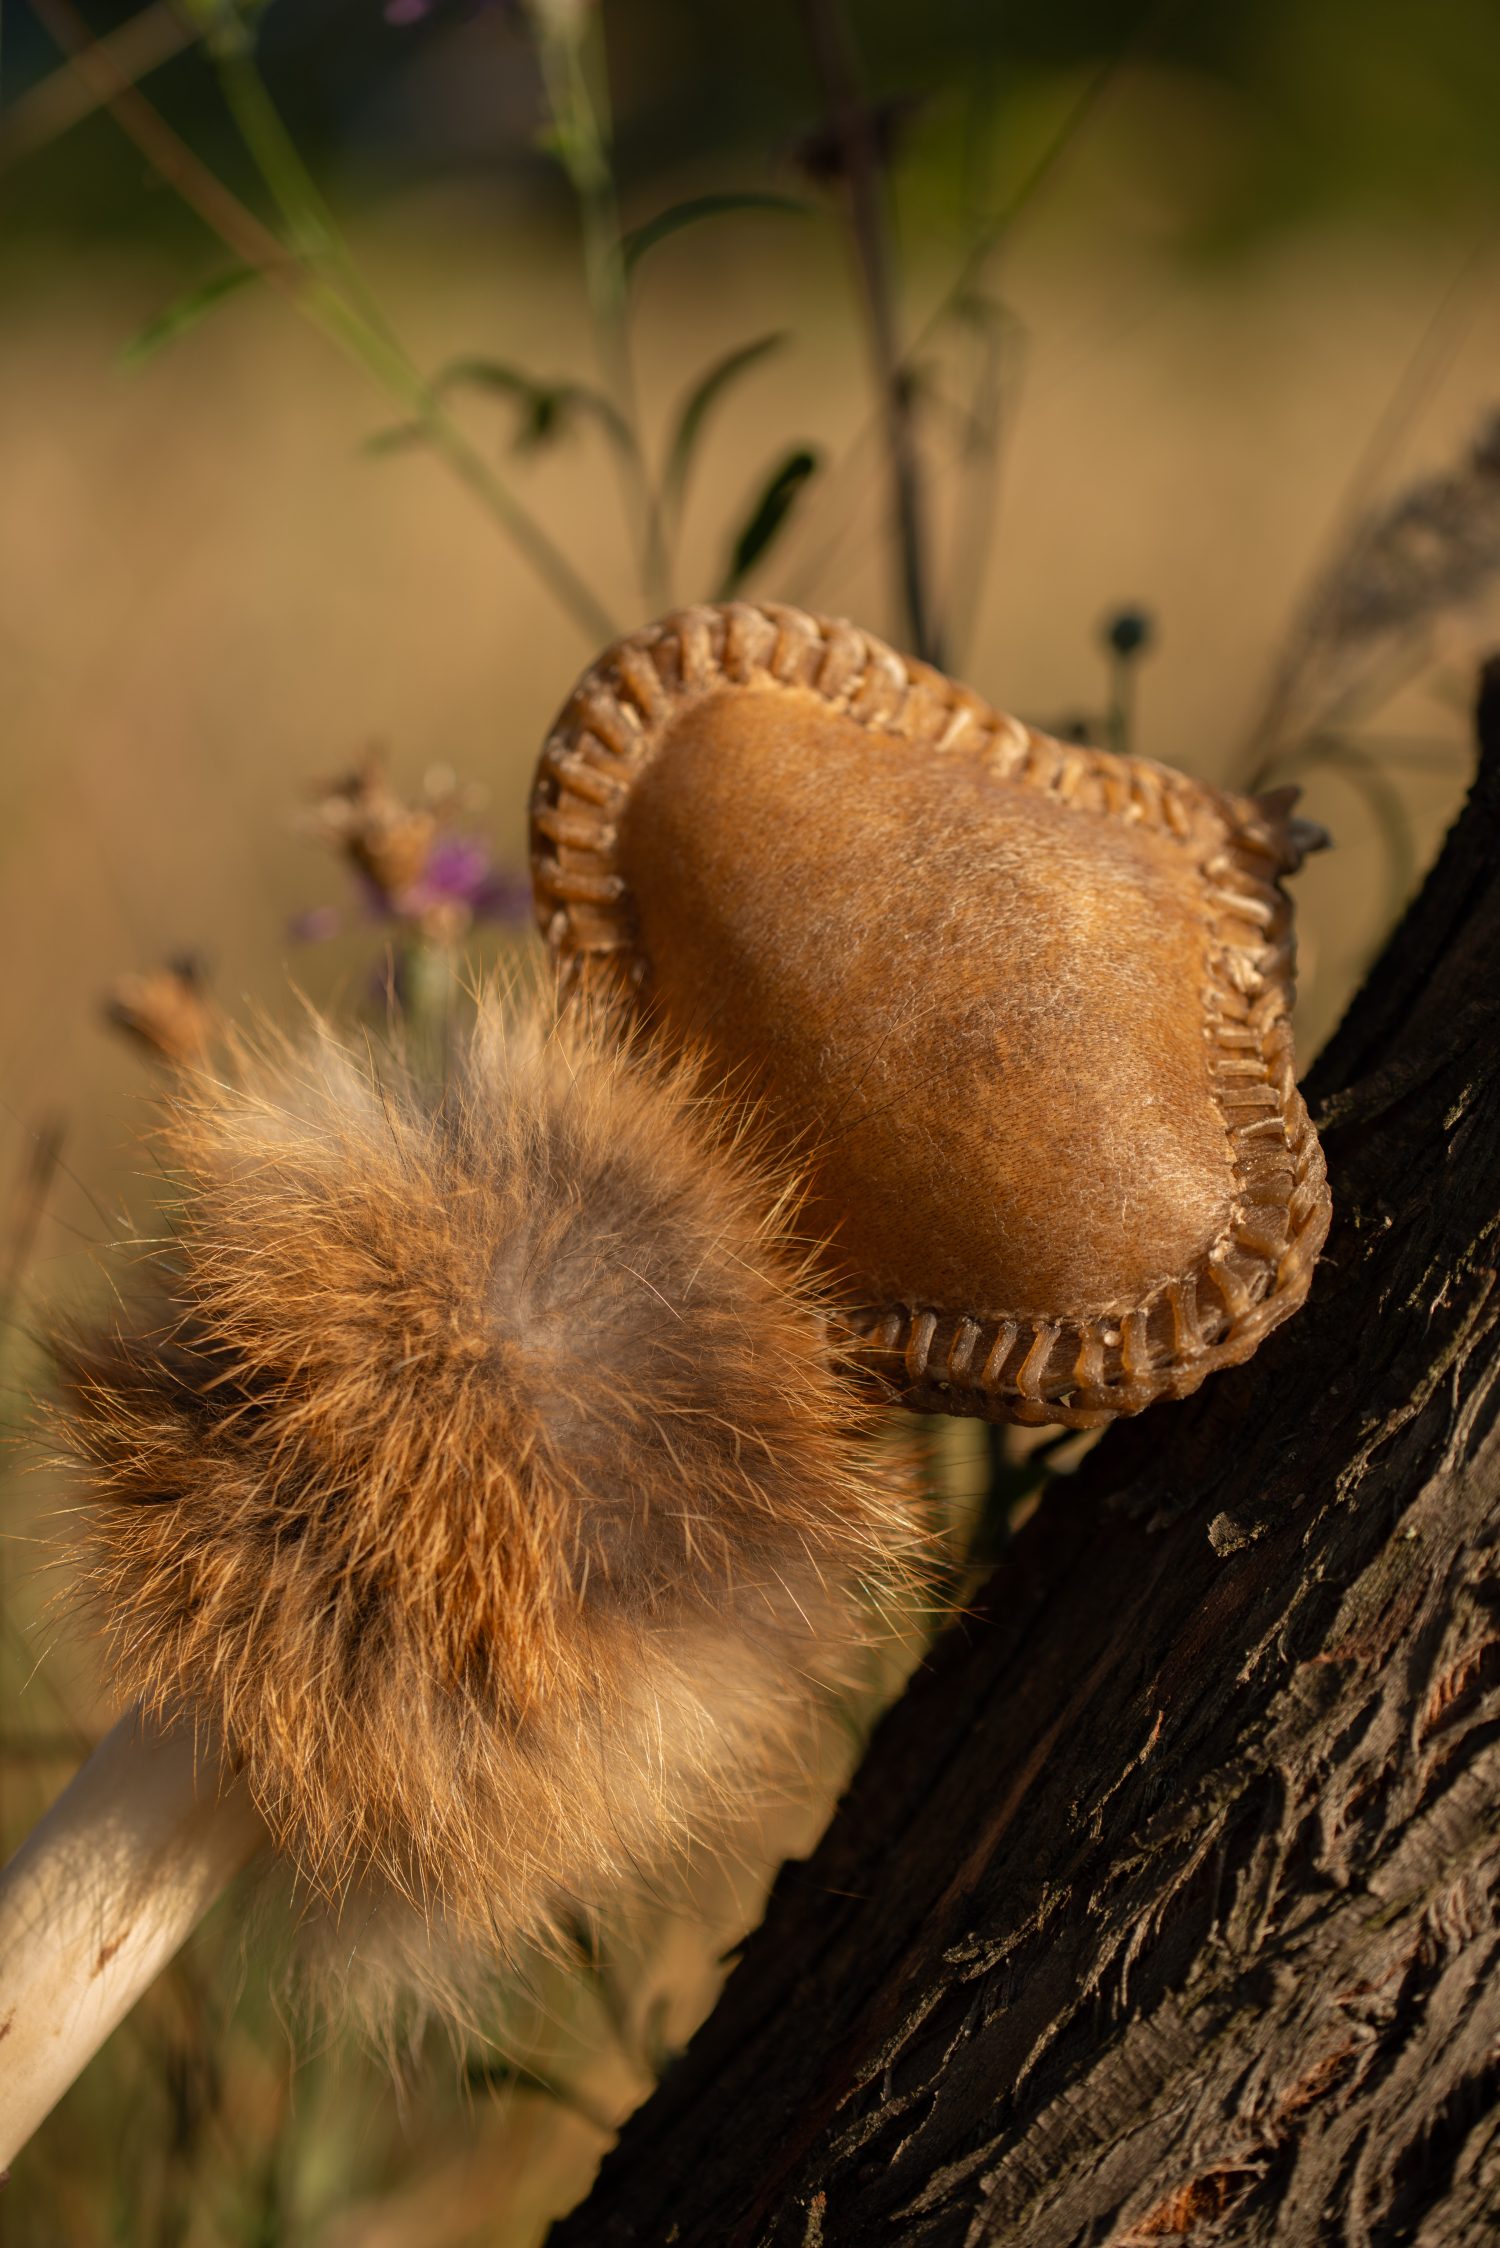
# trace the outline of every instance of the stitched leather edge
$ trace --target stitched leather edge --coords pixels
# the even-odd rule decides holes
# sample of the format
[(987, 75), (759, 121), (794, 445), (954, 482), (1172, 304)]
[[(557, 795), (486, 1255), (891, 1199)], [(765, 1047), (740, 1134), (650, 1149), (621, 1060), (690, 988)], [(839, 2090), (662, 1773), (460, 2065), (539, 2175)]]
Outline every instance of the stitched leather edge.
[(1277, 877), (1299, 862), (1281, 806), (1224, 794), (1152, 762), (1059, 742), (986, 705), (978, 696), (856, 626), (779, 604), (735, 603), (684, 608), (616, 642), (587, 669), (564, 706), (542, 750), (532, 801), (532, 869), (538, 919), (567, 989), (587, 962), (609, 967), (623, 990), (639, 989), (648, 965), (636, 952), (627, 885), (614, 860), (618, 818), (631, 787), (682, 704), (723, 685), (780, 684), (807, 689), (871, 730), (936, 752), (976, 758), (997, 778), (1036, 790), (1082, 814), (1101, 815), (1172, 837), (1193, 856), (1209, 917), (1204, 1020), (1209, 1087), (1228, 1136), (1235, 1190), (1228, 1224), (1200, 1263), (1131, 1306), (1090, 1307), (1055, 1319), (957, 1312), (916, 1303), (853, 1306), (846, 1312), (856, 1359), (914, 1409), (1084, 1428), (1194, 1390), (1213, 1369), (1241, 1361), (1304, 1300), (1332, 1214), (1322, 1154), (1294, 1081), (1289, 1015), (1293, 956), (1290, 907)]

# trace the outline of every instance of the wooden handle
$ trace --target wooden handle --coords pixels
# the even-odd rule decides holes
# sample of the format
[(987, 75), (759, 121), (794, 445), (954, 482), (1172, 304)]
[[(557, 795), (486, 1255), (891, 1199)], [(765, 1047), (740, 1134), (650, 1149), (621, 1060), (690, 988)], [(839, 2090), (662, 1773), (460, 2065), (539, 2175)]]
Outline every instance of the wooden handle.
[(185, 1727), (166, 1733), (136, 1710), (118, 1722), (0, 1874), (0, 2165), (8, 2164), (233, 1877), (267, 1838), (243, 1785), (225, 1782), (214, 1754)]

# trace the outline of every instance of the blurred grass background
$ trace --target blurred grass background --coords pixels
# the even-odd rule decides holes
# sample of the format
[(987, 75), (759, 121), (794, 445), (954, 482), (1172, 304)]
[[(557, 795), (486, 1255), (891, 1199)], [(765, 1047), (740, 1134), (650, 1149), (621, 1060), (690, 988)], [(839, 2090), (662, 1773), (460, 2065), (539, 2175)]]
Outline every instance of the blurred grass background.
[[(1458, 459), (1497, 402), (1500, 34), (1485, 0), (1248, 0), (1222, 7), (854, 0), (848, 14), (888, 142), (902, 333), (920, 336), (998, 215), (1021, 203), (974, 273), (983, 319), (945, 319), (914, 359), (935, 587), (951, 665), (993, 700), (1045, 725), (1100, 718), (1109, 694), (1100, 620), (1128, 603), (1153, 619), (1134, 692), (1133, 747), (1216, 781), (1247, 782), (1255, 718), (1310, 584), (1351, 518)], [(393, 409), (269, 288), (243, 289), (143, 365), (122, 363), (132, 337), (227, 259), (102, 113), (83, 116), (38, 11), (4, 0), (0, 29), (0, 648), (5, 680), (0, 851), (9, 972), (0, 981), (0, 1283), (16, 1297), (2, 1345), (14, 1416), (35, 1378), (26, 1306), (96, 1288), (90, 1245), (150, 1202), (136, 1141), (152, 1088), (139, 1056), (100, 1027), (99, 996), (121, 974), (186, 949), (204, 956), (225, 1007), (287, 1014), (288, 977), (322, 1004), (356, 1008), (380, 940), (368, 926), (314, 948), (288, 940), (291, 917), (340, 893), (339, 872), (295, 826), (307, 793), (377, 739), (402, 784), (441, 763), (487, 792), (478, 820), (503, 863), (521, 863), (528, 776), (550, 716), (594, 648), (429, 452), (368, 453)], [(6, 2242), (288, 2242), (323, 2248), (532, 2241), (582, 2189), (615, 2124), (711, 1999), (721, 1954), (754, 1916), (761, 1873), (706, 1869), (700, 1922), (642, 1930), (640, 1960), (543, 1993), (515, 2037), (526, 2067), (477, 2073), (437, 2054), (404, 2091), (337, 2038), (290, 2031), (267, 1994), (266, 1949), (226, 1907), (42, 2131), (0, 2202)], [(623, 223), (703, 193), (772, 192), (806, 208), (725, 215), (657, 245), (634, 288), (635, 381), (651, 445), (704, 365), (755, 337), (786, 335), (724, 400), (696, 460), (674, 593), (708, 594), (767, 465), (803, 443), (825, 462), (750, 585), (903, 636), (864, 332), (799, 9), (704, 0), (610, 0), (605, 15)], [(539, 133), (544, 105), (528, 16), (517, 6), (276, 0), (256, 21), (265, 75), (407, 349), (423, 369), (477, 353), (546, 378), (597, 377), (572, 202)], [(1358, 753), (1281, 741), (1337, 846), (1299, 878), (1303, 1058), (1319, 1044), (1432, 850), (1467, 781), (1473, 658), (1496, 638), (1494, 554), (1431, 608), (1419, 653), (1356, 710)], [(7, 1482), (0, 1842), (19, 1840), (104, 1722), (84, 1647), (43, 1613), (45, 1517), (64, 1496), (33, 1477)], [(508, 452), (513, 412), (476, 394), (458, 411), (624, 627), (645, 615), (610, 461), (587, 423), (523, 457)], [(204, 58), (189, 47), (146, 81), (151, 99), (240, 195), (265, 208)], [(774, 1846), (805, 1848), (825, 1815), (837, 1777)], [(979, 1460), (962, 1436), (950, 1469), (971, 1490)], [(87, 28), (108, 33), (131, 13), (94, 5)], [(526, 950), (521, 932), (501, 932), (476, 957)], [(992, 426), (966, 451), (978, 400)]]

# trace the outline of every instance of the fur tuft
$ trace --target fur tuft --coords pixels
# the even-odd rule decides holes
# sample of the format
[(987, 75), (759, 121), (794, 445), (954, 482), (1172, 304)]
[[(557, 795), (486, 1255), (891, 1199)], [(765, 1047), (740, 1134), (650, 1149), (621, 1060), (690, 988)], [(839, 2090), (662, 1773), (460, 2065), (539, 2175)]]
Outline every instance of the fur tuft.
[(303, 1044), (241, 1051), (230, 1080), (190, 1079), (173, 1091), (162, 1139), (174, 1206), (170, 1237), (147, 1255), (145, 1300), (109, 1334), (61, 1341), (64, 1445), (84, 1474), (90, 1532), (79, 1584), (109, 1633), (115, 1684), (166, 1718), (208, 1724), (223, 1741), (374, 2013), (405, 1990), (454, 2010), (483, 1960), (507, 1969), (713, 1842), (784, 1789), (917, 1561), (915, 1514), (904, 1479), (878, 1461), (830, 1359), (812, 1286), (778, 1243), (773, 1185), (718, 1135), (688, 1076), (616, 1054), (584, 1025), (516, 1021), (487, 996), (462, 1061), (441, 1096), (426, 1097), (402, 1067), (359, 1059), (322, 1026)]

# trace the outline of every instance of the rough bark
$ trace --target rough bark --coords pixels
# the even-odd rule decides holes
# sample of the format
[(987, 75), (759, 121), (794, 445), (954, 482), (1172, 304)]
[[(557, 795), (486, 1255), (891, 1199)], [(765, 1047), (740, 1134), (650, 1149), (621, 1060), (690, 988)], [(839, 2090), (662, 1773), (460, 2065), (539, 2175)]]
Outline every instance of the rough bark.
[(881, 1730), (815, 1858), (788, 1869), (716, 2012), (608, 2159), (591, 2199), (554, 2233), (554, 2248), (669, 2242), (681, 2248), (864, 2248), (871, 2242), (1047, 2248), (1159, 2241), (1473, 2244), (1500, 2229), (1500, 1429), (1500, 1294), (1495, 1267), (1500, 1164), (1500, 662), (1480, 693), (1481, 769), (1466, 813), (1307, 1088), (1329, 1149), (1337, 1218), (1309, 1307), (1248, 1366), (1110, 1433), (1072, 1486), (1054, 1489), (964, 1626), (950, 1631)]

